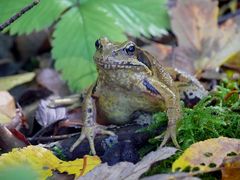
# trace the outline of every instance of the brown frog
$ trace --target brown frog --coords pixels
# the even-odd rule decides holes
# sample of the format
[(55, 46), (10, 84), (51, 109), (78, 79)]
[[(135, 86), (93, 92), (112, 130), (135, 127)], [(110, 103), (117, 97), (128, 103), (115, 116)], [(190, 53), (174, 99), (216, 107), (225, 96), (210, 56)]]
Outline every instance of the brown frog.
[(165, 68), (152, 56), (147, 52), (137, 46), (132, 41), (127, 41), (123, 43), (114, 43), (105, 38), (103, 38), (96, 41), (95, 45), (96, 47), (94, 58), (99, 76), (97, 80), (87, 91), (82, 106), (84, 123), (80, 137), (73, 145), (69, 151), (73, 151), (86, 137), (88, 139), (92, 153), (96, 155), (94, 144), (94, 138), (97, 133), (103, 134), (114, 135), (114, 133), (106, 130), (104, 126), (97, 124), (96, 117), (100, 116), (105, 119), (114, 124), (123, 124), (128, 122), (131, 116), (135, 111), (142, 110), (148, 112), (166, 111), (168, 119), (168, 126), (163, 139), (161, 146), (165, 145), (168, 139), (171, 138), (175, 146), (179, 147), (176, 137), (176, 122), (181, 118), (180, 98), (200, 98), (207, 93), (199, 82), (194, 78), (176, 70), (171, 68)]

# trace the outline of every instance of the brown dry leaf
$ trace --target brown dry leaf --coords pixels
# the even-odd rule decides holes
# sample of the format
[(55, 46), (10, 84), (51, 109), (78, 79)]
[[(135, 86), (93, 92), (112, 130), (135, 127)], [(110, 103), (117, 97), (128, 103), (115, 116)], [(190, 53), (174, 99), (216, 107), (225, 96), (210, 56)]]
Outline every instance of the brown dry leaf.
[[(209, 69), (216, 69), (231, 57), (240, 51), (240, 45), (239, 47), (240, 38), (239, 25), (232, 19), (230, 19), (220, 26), (218, 26), (218, 12), (219, 10), (217, 1), (203, 0), (170, 0), (171, 4), (170, 8), (170, 12), (172, 29), (178, 39), (178, 47), (174, 51), (173, 59), (175, 57), (175, 63), (179, 65), (178, 61), (187, 60), (188, 63), (192, 63), (194, 67), (192, 74), (201, 72), (202, 70)], [(183, 66), (177, 67), (186, 71)]]
[(170, 46), (160, 44), (156, 43), (152, 43), (149, 45), (147, 45), (142, 48), (147, 51), (152, 55), (158, 59), (163, 66), (171, 66), (172, 64), (171, 60), (170, 62), (169, 60), (169, 56), (170, 56), (172, 51), (172, 47)]
[(221, 169), (222, 175), (222, 180), (239, 180), (240, 178), (240, 156), (234, 156), (229, 158), (224, 159), (223, 165)]
[(190, 170), (194, 168), (196, 171), (196, 168), (204, 172), (211, 171), (211, 168), (216, 168), (220, 167), (223, 163), (224, 158), (233, 153), (239, 154), (240, 152), (240, 140), (238, 139), (229, 138), (223, 137), (218, 137), (220, 138), (216, 138), (210, 139), (196, 143), (192, 145), (173, 163), (172, 168), (173, 171), (178, 170), (183, 170), (186, 168), (190, 168)]
[(0, 91), (0, 124), (5, 124), (11, 122), (11, 120), (15, 117), (16, 113), (15, 101), (13, 97), (6, 91)]
[(150, 153), (146, 156), (139, 162), (135, 164), (128, 162), (121, 162), (113, 166), (108, 166), (107, 163), (102, 164), (84, 176), (78, 179), (81, 180), (96, 180), (94, 179), (103, 180), (113, 180), (111, 179), (118, 180), (128, 180), (139, 179), (140, 176), (149, 169), (151, 165), (155, 162), (166, 159), (173, 155), (174, 155), (177, 150), (176, 148), (168, 147), (164, 147), (166, 148), (159, 149), (156, 151)]

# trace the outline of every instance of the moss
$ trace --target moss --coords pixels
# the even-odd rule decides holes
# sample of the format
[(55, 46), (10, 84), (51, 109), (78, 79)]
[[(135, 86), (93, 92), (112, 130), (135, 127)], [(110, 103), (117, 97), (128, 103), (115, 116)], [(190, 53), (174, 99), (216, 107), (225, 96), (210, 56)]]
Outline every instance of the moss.
[[(182, 117), (177, 126), (177, 138), (182, 150), (184, 150), (194, 143), (208, 139), (217, 137), (222, 136), (233, 138), (240, 138), (240, 107), (239, 88), (236, 83), (230, 83), (227, 81), (223, 81), (220, 86), (218, 86), (215, 92), (211, 93), (192, 108), (188, 108), (183, 106), (182, 111)], [(167, 173), (171, 172), (171, 166), (173, 161), (182, 153), (177, 153), (176, 155), (159, 163), (151, 168), (145, 175), (151, 175), (161, 173)], [(151, 133), (157, 131), (163, 126), (167, 126), (167, 117), (165, 112), (159, 112), (153, 116), (154, 121), (148, 127), (143, 129), (142, 131), (146, 131)], [(153, 137), (152, 139), (149, 139), (149, 144), (145, 146), (151, 145), (152, 149), (160, 144), (162, 139)], [(215, 179), (215, 177), (211, 174), (204, 175), (201, 176), (205, 179)], [(144, 150), (142, 148), (142, 155), (144, 154)]]

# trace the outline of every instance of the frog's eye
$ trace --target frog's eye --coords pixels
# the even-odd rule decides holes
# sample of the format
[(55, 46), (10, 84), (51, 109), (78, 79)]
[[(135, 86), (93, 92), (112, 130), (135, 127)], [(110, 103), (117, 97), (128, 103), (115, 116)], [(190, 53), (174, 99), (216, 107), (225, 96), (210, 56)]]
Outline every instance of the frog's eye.
[(135, 45), (133, 44), (131, 44), (126, 47), (126, 51), (128, 55), (132, 55), (134, 53), (135, 49)]
[(96, 49), (100, 49), (102, 46), (100, 40), (98, 40), (100, 39), (96, 40), (95, 45)]

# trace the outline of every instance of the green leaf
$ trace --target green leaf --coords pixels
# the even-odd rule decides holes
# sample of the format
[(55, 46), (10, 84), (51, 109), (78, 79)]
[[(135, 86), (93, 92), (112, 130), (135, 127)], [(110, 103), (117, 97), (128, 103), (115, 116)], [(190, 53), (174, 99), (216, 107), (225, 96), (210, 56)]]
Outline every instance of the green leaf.
[(77, 8), (76, 6), (63, 15), (62, 18), (57, 25), (54, 33), (53, 48), (52, 52), (53, 56), (56, 60), (56, 68), (63, 71), (63, 77), (70, 83), (70, 87), (76, 90), (77, 89), (85, 87), (89, 85), (96, 80), (96, 73), (95, 66), (92, 59), (95, 49), (94, 44), (96, 40), (101, 37), (107, 36), (110, 40), (122, 41), (126, 39), (126, 38), (122, 31), (115, 23), (114, 19), (102, 11), (98, 7), (95, 3), (85, 3), (87, 4), (82, 4)]
[(0, 0), (0, 7), (1, 11), (0, 22), (2, 23), (8, 19), (13, 15), (16, 13), (25, 6), (31, 3), (33, 1), (29, 0), (23, 0), (19, 1), (11, 0)]
[(103, 8), (105, 12), (111, 14), (112, 17), (116, 19), (117, 23), (121, 26), (124, 31), (133, 36), (140, 36), (141, 34), (147, 37), (154, 36), (159, 36), (168, 32), (165, 29), (170, 27), (169, 22), (169, 17), (167, 11), (167, 0), (139, 0), (135, 1), (125, 0), (98, 0), (97, 3)]
[[(50, 26), (54, 21), (58, 19), (60, 15), (67, 7), (71, 5), (69, 1), (67, 0), (41, 0), (39, 4), (29, 11), (25, 13), (25, 14), (11, 25), (10, 26), (10, 34), (27, 34), (32, 32), (33, 31), (38, 31)], [(0, 7), (1, 11), (0, 22), (4, 22), (5, 21), (24, 7), (29, 4), (31, 4), (32, 0), (22, 0), (18, 1), (12, 0), (0, 0)]]
[(95, 64), (91, 61), (89, 61), (80, 57), (74, 57), (72, 58), (65, 58), (58, 59), (58, 61), (56, 63), (56, 68), (61, 69), (63, 69), (62, 73), (63, 77), (67, 80), (69, 85), (72, 89), (76, 91), (87, 87), (96, 81), (97, 75)]
[[(56, 26), (53, 36), (53, 48), (52, 52), (53, 56), (56, 60), (56, 65), (57, 69), (61, 70), (64, 78), (69, 82), (71, 88), (77, 90), (81, 89), (89, 85), (95, 80), (97, 75), (95, 66), (92, 59), (93, 54), (95, 50), (94, 43), (99, 37), (107, 36), (110, 40), (121, 41), (127, 39), (123, 32), (135, 36), (143, 35), (147, 37), (151, 35), (158, 36), (165, 32), (163, 28), (169, 28), (169, 21), (166, 9), (166, 4), (167, 0), (140, 0), (136, 1), (122, 0), (59, 0), (41, 0), (41, 2), (35, 7), (24, 15), (10, 26), (10, 33), (13, 34), (17, 33), (18, 34), (29, 33), (35, 30), (36, 31), (43, 29), (49, 26), (60, 17), (61, 17)], [(9, 0), (0, 0), (0, 5), (1, 13), (0, 20), (3, 22), (24, 7), (32, 2), (32, 0), (23, 0), (19, 1)], [(72, 7), (67, 12), (63, 13), (68, 7)], [(79, 1), (79, 7), (76, 6)]]

